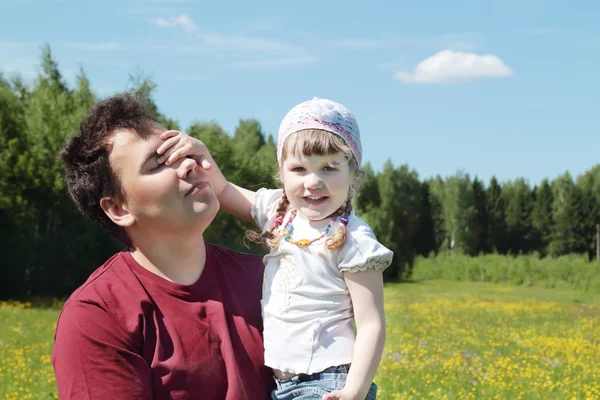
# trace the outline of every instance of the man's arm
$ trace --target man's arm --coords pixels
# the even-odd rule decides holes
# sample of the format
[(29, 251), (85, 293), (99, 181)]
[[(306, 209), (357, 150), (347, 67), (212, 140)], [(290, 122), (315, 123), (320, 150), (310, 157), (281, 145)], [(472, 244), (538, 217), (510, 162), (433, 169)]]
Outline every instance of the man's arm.
[(132, 399), (153, 399), (150, 367), (134, 347), (126, 333), (107, 312), (98, 305), (90, 302), (75, 301), (66, 305), (59, 318), (56, 331), (52, 359), (60, 400), (98, 400), (123, 398)]

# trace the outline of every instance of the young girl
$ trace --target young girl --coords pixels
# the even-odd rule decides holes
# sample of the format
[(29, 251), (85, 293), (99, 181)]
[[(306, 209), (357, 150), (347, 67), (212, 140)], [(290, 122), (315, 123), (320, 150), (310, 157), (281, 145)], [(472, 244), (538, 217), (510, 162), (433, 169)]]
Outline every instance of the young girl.
[(382, 272), (391, 262), (393, 253), (377, 241), (370, 227), (353, 212), (352, 200), (360, 170), (362, 154), (359, 129), (352, 113), (341, 104), (329, 100), (315, 99), (298, 104), (284, 117), (279, 130), (277, 156), (283, 189), (250, 191), (227, 182), (201, 142), (175, 131), (167, 131), (161, 136), (165, 141), (157, 152), (162, 155), (159, 162), (171, 163), (180, 157), (189, 156), (201, 158), (200, 164), (209, 170), (212, 185), (224, 210), (242, 218), (256, 222), (270, 251), (264, 258), (265, 268), (262, 305), (264, 325), (265, 364), (273, 369), (277, 386), (272, 395), (273, 400), (304, 399), (376, 399), (377, 386), (372, 382), (381, 358), (385, 337)]

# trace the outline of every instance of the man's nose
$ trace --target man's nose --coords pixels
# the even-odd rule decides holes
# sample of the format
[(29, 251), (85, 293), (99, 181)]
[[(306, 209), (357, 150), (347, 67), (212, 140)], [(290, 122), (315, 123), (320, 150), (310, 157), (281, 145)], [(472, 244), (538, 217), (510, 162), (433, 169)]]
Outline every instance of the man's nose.
[(177, 170), (177, 173), (180, 178), (183, 179), (187, 178), (190, 173), (194, 173), (198, 170), (199, 166), (195, 160), (188, 157), (183, 160), (179, 166)]

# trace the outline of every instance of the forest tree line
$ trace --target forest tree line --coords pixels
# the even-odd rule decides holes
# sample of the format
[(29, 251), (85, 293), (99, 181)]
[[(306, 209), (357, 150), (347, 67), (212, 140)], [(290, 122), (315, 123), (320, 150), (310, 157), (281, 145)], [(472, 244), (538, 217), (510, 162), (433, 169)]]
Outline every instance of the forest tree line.
[[(596, 225), (600, 220), (600, 164), (576, 178), (568, 174), (533, 185), (524, 179), (502, 182), (492, 178), (488, 183), (461, 171), (452, 176), (422, 179), (408, 165), (394, 166), (389, 160), (380, 171), (375, 172), (368, 163), (363, 166), (366, 175), (355, 198), (355, 211), (372, 226), (379, 240), (395, 252), (393, 265), (385, 271), (386, 281), (409, 279), (415, 257), (450, 251), (472, 256), (490, 253), (518, 255), (532, 253), (553, 257), (574, 253), (595, 257)], [(42, 51), (39, 74), (33, 82), (27, 84), (19, 76), (7, 77), (0, 75), (0, 236), (0, 248), (3, 258), (0, 274), (0, 299), (37, 295), (67, 295), (111, 254), (123, 247), (78, 213), (66, 192), (63, 169), (56, 156), (66, 139), (74, 133), (87, 110), (99, 100), (83, 70), (77, 75), (74, 87), (68, 87), (47, 45)], [(258, 120), (241, 119), (233, 134), (228, 134), (216, 122), (194, 122), (184, 130), (205, 143), (229, 181), (248, 188), (276, 187), (276, 146), (273, 136), (264, 133)], [(259, 253), (265, 251), (257, 245), (247, 246), (243, 239), (250, 225), (220, 212), (204, 237), (208, 241), (243, 251)], [(178, 123), (161, 112), (152, 98), (156, 84), (139, 72), (131, 75), (128, 90), (142, 94), (156, 113), (157, 120), (169, 129), (181, 129)]]

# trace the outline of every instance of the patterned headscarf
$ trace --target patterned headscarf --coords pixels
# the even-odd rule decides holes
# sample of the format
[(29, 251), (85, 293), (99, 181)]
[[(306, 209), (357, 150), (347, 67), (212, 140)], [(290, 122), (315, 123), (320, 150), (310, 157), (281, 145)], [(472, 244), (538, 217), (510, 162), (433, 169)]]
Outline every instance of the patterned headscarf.
[(292, 108), (284, 118), (280, 126), (279, 131), (277, 151), (277, 159), (279, 164), (281, 164), (283, 146), (287, 138), (292, 134), (301, 130), (308, 129), (319, 129), (327, 131), (337, 135), (342, 138), (351, 149), (360, 167), (362, 159), (362, 151), (359, 127), (353, 114), (343, 105), (333, 101), (325, 99), (316, 98), (306, 101)]

